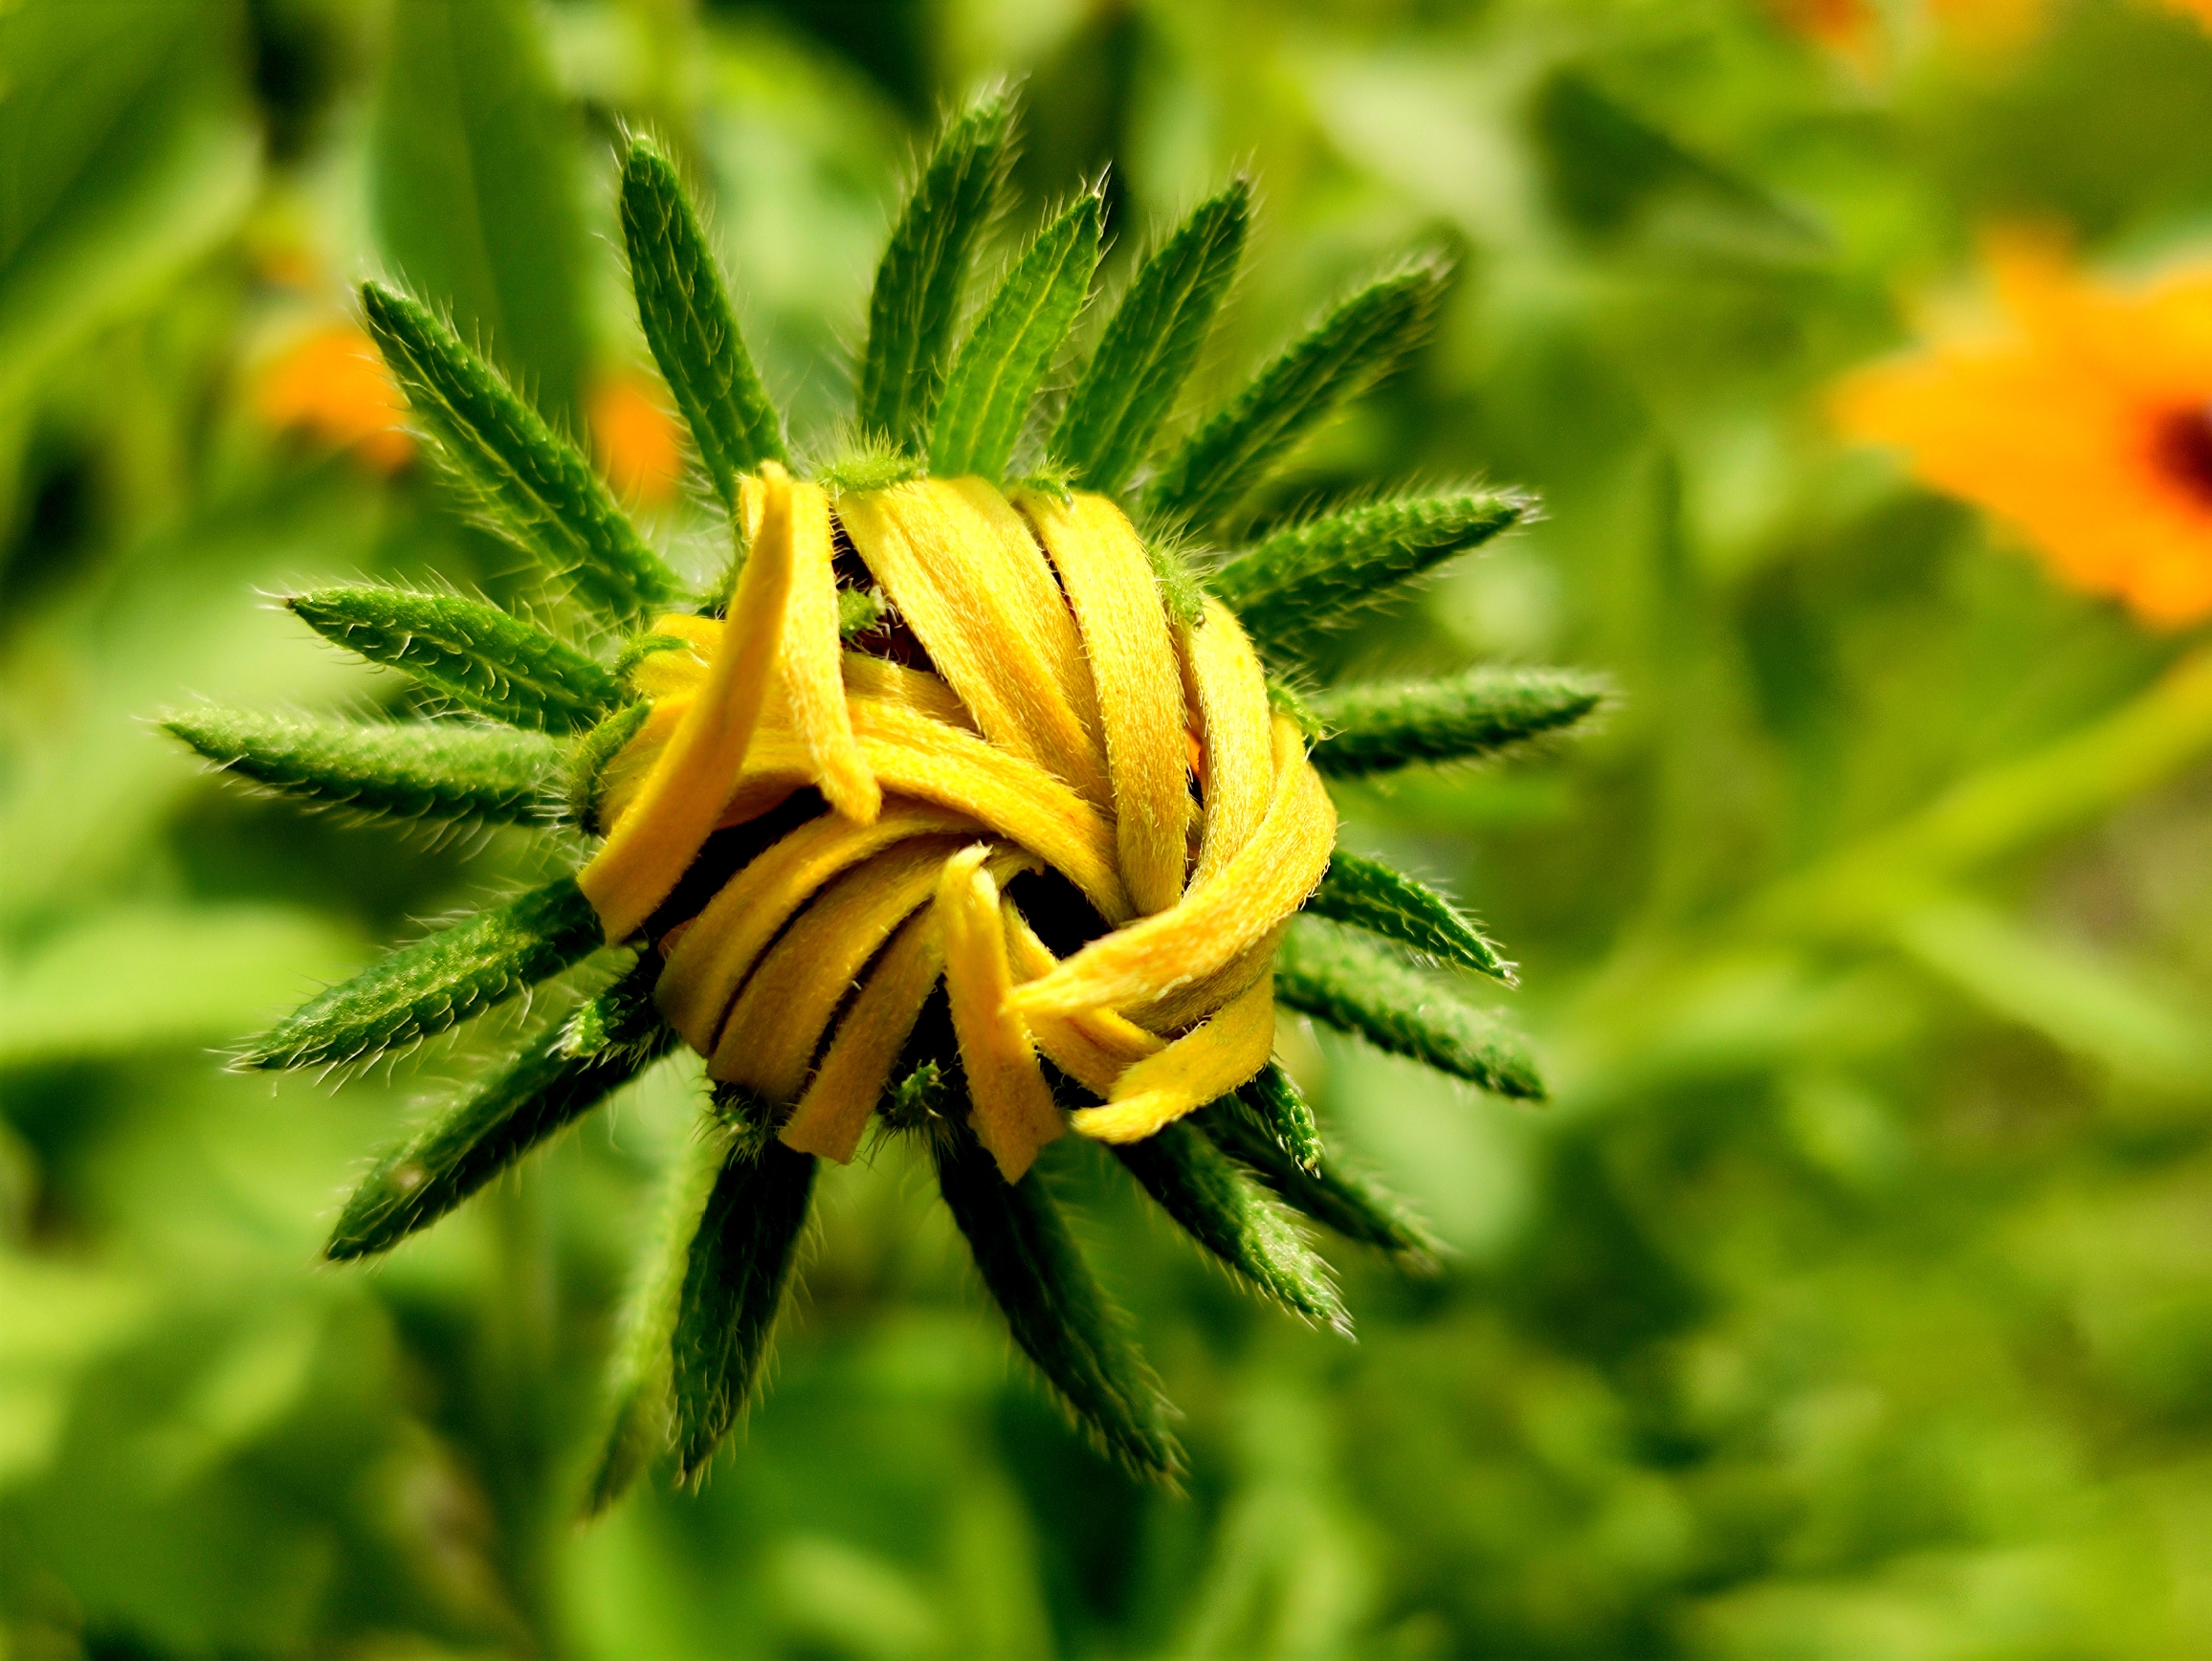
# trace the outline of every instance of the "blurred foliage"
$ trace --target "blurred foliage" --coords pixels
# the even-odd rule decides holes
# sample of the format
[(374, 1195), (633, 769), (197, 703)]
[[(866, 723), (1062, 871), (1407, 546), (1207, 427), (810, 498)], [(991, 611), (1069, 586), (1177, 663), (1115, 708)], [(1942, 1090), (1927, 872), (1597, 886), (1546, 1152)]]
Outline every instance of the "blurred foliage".
[[(1080, 0), (694, 7), (677, 1), (22, 0), (0, 15), (0, 1647), (10, 1655), (2142, 1657), (2212, 1648), (2212, 668), (2049, 584), (1980, 521), (1826, 434), (1822, 388), (1907, 336), (1905, 298), (1949, 278), (1991, 222), (2056, 222), (2092, 257), (2141, 265), (2212, 231), (2212, 38), (2183, 17), (2128, 0), (2055, 4), (2042, 37), (1982, 53), (1894, 4), (1879, 54), (1835, 57), (1757, 0)], [(1249, 161), (1264, 190), (1250, 270), (1204, 379), (1216, 398), (1356, 276), (1417, 238), (1465, 254), (1437, 344), (1313, 449), (1263, 519), (1347, 478), (1490, 478), (1540, 491), (1549, 517), (1339, 644), (1347, 675), (1557, 658), (1607, 672), (1620, 694), (1602, 735), (1510, 772), (1407, 773), (1347, 789), (1346, 841), (1449, 880), (1523, 963), (1515, 1015), (1541, 1036), (1559, 1100), (1540, 1112), (1478, 1097), (1346, 1042), (1292, 1040), (1335, 1133), (1422, 1203), (1458, 1256), (1427, 1284), (1346, 1256), (1357, 1348), (1248, 1304), (1071, 1148), (1059, 1170), (1188, 1422), (1193, 1497), (1138, 1492), (1080, 1444), (1015, 1365), (899, 1158), (833, 1174), (775, 1393), (700, 1495), (640, 1496), (586, 1532), (573, 1528), (618, 1280), (691, 1087), (665, 1074), (375, 1273), (310, 1267), (357, 1150), (388, 1141), (412, 1090), (380, 1074), (320, 1085), (226, 1074), (215, 1052), (417, 919), (532, 874), (520, 840), (470, 865), (421, 835), (299, 816), (206, 780), (144, 718), (191, 694), (329, 708), (348, 666), (257, 610), (279, 585), (441, 572), (501, 592), (508, 556), (457, 523), (419, 468), (389, 475), (261, 424), (253, 391), (290, 339), (343, 321), (348, 278), (396, 270), (441, 295), (564, 423), (594, 376), (646, 365), (616, 267), (611, 138), (653, 125), (702, 193), (772, 393), (811, 415), (837, 392), (894, 180), (940, 100), (996, 74), (1027, 76), (1029, 225), (1074, 170), (1111, 164), (1115, 280), (1153, 228)], [(688, 569), (717, 560), (680, 501), (656, 532)]]

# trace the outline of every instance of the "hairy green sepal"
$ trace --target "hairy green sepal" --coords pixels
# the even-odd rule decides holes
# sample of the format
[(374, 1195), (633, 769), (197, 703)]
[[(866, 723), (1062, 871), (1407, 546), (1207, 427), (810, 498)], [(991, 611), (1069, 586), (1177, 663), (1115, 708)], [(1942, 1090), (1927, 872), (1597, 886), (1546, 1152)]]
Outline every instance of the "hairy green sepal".
[(957, 1121), (933, 1141), (940, 1191), (974, 1257), (983, 1280), (1007, 1318), (1013, 1337), (1078, 1420), (1106, 1451), (1135, 1473), (1172, 1486), (1183, 1467), (1182, 1450), (1167, 1427), (1167, 1409), (1128, 1329), (1128, 1321), (1097, 1284), (1035, 1168), (1015, 1185), (1005, 1182), (989, 1153)]
[(351, 1062), (438, 1033), (577, 962), (604, 942), (599, 919), (572, 877), (563, 877), (394, 951), (356, 977), (321, 994), (252, 1044), (239, 1057), (239, 1065), (271, 1070)]
[(1325, 1154), (1314, 1109), (1293, 1078), (1279, 1064), (1272, 1061), (1234, 1094), (1245, 1114), (1259, 1126), (1287, 1156), (1306, 1170), (1318, 1169)]
[(1235, 276), (1250, 221), (1251, 186), (1241, 178), (1197, 209), (1140, 268), (1056, 423), (1048, 453), (1083, 488), (1112, 494), (1120, 492), (1142, 462), (1203, 348), (1212, 321)]
[(1529, 511), (1528, 498), (1505, 492), (1474, 492), (1456, 496), (1376, 502), (1292, 525), (1237, 556), (1213, 573), (1207, 587), (1232, 609), (1261, 650), (1276, 659), (1298, 660), (1325, 631), (1345, 626), (1364, 610), (1384, 603), (1399, 586), (1455, 555), (1480, 544), (1519, 521)]
[(1442, 299), (1450, 270), (1444, 263), (1429, 260), (1380, 279), (1341, 302), (1261, 372), (1231, 403), (1197, 430), (1163, 469), (1143, 497), (1147, 510), (1204, 532), (1215, 529), (1264, 478), (1287, 462), (1299, 442), (1331, 412), (1379, 380), (1426, 332)]
[(979, 475), (995, 481), (1002, 479), (1037, 390), (1083, 304), (1097, 262), (1101, 210), (1097, 197), (1088, 194), (1048, 226), (1008, 274), (956, 357), (935, 410), (930, 449), (930, 470), (941, 478)]
[(1275, 993), (1282, 1004), (1363, 1037), (1385, 1051), (1406, 1055), (1503, 1096), (1540, 1100), (1545, 1092), (1520, 1038), (1490, 1016), (1471, 1007), (1390, 954), (1327, 923), (1306, 922), (1291, 929), (1277, 957)]
[(612, 623), (630, 623), (679, 598), (682, 585), (641, 539), (579, 450), (554, 433), (542, 416), (424, 305), (372, 281), (361, 289), (366, 321), (387, 362), (408, 393), (413, 416), (490, 526), (534, 556), (587, 609)]
[(1311, 1251), (1278, 1199), (1189, 1122), (1178, 1120), (1142, 1141), (1112, 1147), (1121, 1163), (1187, 1234), (1255, 1288), (1301, 1318), (1349, 1336), (1352, 1325), (1332, 1281), (1328, 1266)]
[(542, 630), (490, 606), (455, 595), (424, 593), (376, 585), (321, 588), (287, 598), (285, 604), (321, 635), (374, 662), (396, 668), (455, 701), (512, 725), (560, 732), (587, 729), (620, 699), (622, 689), (608, 671)]
[(1406, 1206), (1371, 1179), (1330, 1157), (1321, 1157), (1309, 1168), (1291, 1157), (1241, 1092), (1205, 1108), (1196, 1118), (1207, 1136), (1249, 1167), (1294, 1208), (1343, 1237), (1389, 1252), (1407, 1269), (1427, 1273), (1445, 1252), (1441, 1242)]
[(738, 511), (738, 478), (766, 461), (787, 461), (780, 420), (745, 348), (719, 268), (673, 166), (654, 143), (640, 139), (630, 148), (622, 177), (621, 216), (640, 321), (650, 347), (691, 429), (697, 447), (726, 506)]
[(393, 817), (516, 823), (545, 818), (560, 800), (564, 757), (559, 744), (540, 734), (454, 723), (363, 723), (204, 707), (165, 717), (163, 726), (223, 769), (292, 797)]
[(1515, 984), (1514, 967), (1502, 959), (1495, 946), (1444, 895), (1379, 861), (1338, 849), (1320, 884), (1304, 908), (1307, 913), (1360, 927), (1397, 941), (1429, 957)]
[(1447, 678), (1400, 684), (1356, 685), (1314, 693), (1309, 700), (1326, 734), (1312, 749), (1313, 765), (1327, 776), (1349, 777), (1391, 770), (1417, 763), (1474, 760), (1540, 735), (1569, 727), (1592, 713), (1605, 699), (1604, 684), (1587, 675), (1563, 671), (1478, 668)]
[(340, 1261), (380, 1253), (441, 1218), (510, 1165), (594, 1107), (672, 1049), (675, 1035), (660, 1018), (651, 997), (659, 964), (641, 965), (573, 1011), (439, 1113), (409, 1141), (387, 1154), (348, 1199), (325, 1250), (326, 1257)]
[(951, 355), (963, 287), (976, 243), (993, 214), (1008, 157), (1012, 104), (1004, 97), (993, 97), (965, 111), (946, 127), (905, 205), (877, 271), (871, 300), (869, 336), (861, 370), (857, 410), (860, 427), (904, 448), (920, 451)]

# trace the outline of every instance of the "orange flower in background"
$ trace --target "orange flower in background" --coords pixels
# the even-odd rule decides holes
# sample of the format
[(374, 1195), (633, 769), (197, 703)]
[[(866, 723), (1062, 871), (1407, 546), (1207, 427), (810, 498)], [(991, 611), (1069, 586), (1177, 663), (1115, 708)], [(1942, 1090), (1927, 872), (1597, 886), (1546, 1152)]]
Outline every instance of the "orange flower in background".
[(331, 447), (350, 449), (381, 472), (393, 473), (409, 461), (414, 444), (403, 425), (406, 403), (366, 334), (348, 323), (323, 328), (297, 342), (269, 365), (259, 378), (255, 402), (259, 413), (275, 429), (303, 431)]
[(675, 420), (655, 394), (654, 384), (642, 374), (626, 371), (604, 376), (593, 388), (588, 400), (588, 417), (600, 470), (618, 497), (635, 506), (653, 507), (672, 499), (683, 474), (682, 437)]
[(2006, 520), (2039, 549), (2059, 580), (2084, 592), (2119, 597), (2148, 623), (2174, 627), (2212, 617), (2212, 264), (2197, 263), (2133, 290), (2102, 286), (2080, 277), (2048, 246), (2014, 241), (1992, 249), (1991, 264), (2010, 329), (1999, 338), (1937, 343), (1916, 356), (1866, 369), (1844, 384), (1835, 402), (1839, 424), (1853, 437), (1906, 447), (1916, 477)]

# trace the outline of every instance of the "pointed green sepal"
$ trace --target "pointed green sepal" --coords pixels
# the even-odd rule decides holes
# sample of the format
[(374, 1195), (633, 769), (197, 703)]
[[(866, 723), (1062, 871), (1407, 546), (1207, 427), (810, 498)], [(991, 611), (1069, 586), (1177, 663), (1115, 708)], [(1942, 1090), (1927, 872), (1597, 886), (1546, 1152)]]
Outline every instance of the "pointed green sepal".
[(571, 877), (563, 877), (400, 948), (350, 980), (327, 990), (249, 1045), (237, 1059), (242, 1067), (272, 1070), (353, 1062), (441, 1032), (580, 960), (604, 943), (600, 920)]
[(586, 1002), (442, 1111), (407, 1142), (387, 1154), (348, 1199), (324, 1252), (334, 1262), (377, 1254), (442, 1218), (495, 1177), (594, 1107), (673, 1049), (675, 1034), (660, 1018), (651, 996), (659, 965), (655, 961), (634, 968), (608, 988)]
[(766, 461), (787, 462), (780, 417), (764, 391), (741, 335), (717, 260), (673, 165), (652, 140), (640, 139), (629, 150), (622, 182), (621, 215), (640, 322), (653, 354), (692, 432), (696, 444), (726, 507), (738, 511), (737, 478)]
[(1082, 488), (1112, 494), (1120, 492), (1142, 462), (1204, 347), (1211, 322), (1236, 274), (1250, 221), (1251, 190), (1249, 182), (1240, 178), (1196, 210), (1140, 268), (1059, 417), (1047, 450)]
[(217, 766), (285, 795), (380, 816), (511, 823), (549, 820), (560, 808), (564, 763), (562, 747), (544, 735), (451, 722), (363, 723), (204, 707), (165, 716), (162, 725)]
[(642, 540), (580, 451), (554, 432), (539, 413), (423, 304), (371, 281), (362, 287), (365, 316), (386, 361), (409, 396), (413, 417), (490, 527), (534, 556), (589, 609), (611, 622), (626, 623), (679, 599), (683, 586)]
[(1604, 683), (1588, 675), (1564, 671), (1477, 668), (1447, 678), (1398, 684), (1354, 685), (1313, 694), (1311, 701), (1327, 733), (1313, 748), (1311, 759), (1317, 771), (1336, 777), (1351, 777), (1391, 770), (1418, 762), (1450, 762), (1476, 759), (1546, 733), (1567, 728), (1595, 711), (1607, 696)]
[(1306, 912), (1374, 932), (1436, 960), (1517, 985), (1513, 965), (1502, 959), (1495, 946), (1446, 896), (1375, 859), (1338, 850), (1318, 888), (1306, 903)]
[(1387, 601), (1397, 587), (1521, 521), (1530, 511), (1530, 498), (1517, 493), (1485, 492), (1376, 502), (1291, 525), (1226, 563), (1210, 577), (1207, 587), (1234, 610), (1262, 652), (1278, 661), (1297, 661), (1329, 631), (1349, 625), (1361, 611)]
[(1314, 1110), (1297, 1084), (1278, 1063), (1272, 1061), (1234, 1093), (1245, 1117), (1263, 1130), (1289, 1158), (1305, 1170), (1317, 1170), (1326, 1156)]
[(622, 690), (610, 672), (541, 629), (486, 604), (449, 594), (425, 593), (376, 585), (321, 588), (286, 598), (285, 605), (323, 637), (376, 663), (398, 669), (458, 703), (513, 725), (560, 732), (587, 729), (620, 699)]
[(1288, 461), (1297, 445), (1329, 414), (1374, 384), (1427, 332), (1448, 286), (1451, 267), (1440, 260), (1426, 260), (1380, 279), (1345, 299), (1265, 368), (1246, 389), (1190, 436), (1144, 494), (1147, 511), (1181, 520), (1202, 533), (1215, 528), (1269, 476)]
[(1141, 1141), (1114, 1146), (1112, 1151), (1148, 1193), (1197, 1244), (1220, 1259), (1249, 1284), (1297, 1316), (1349, 1337), (1352, 1324), (1334, 1285), (1328, 1265), (1314, 1253), (1277, 1198), (1190, 1123), (1179, 1120)]
[(1347, 1239), (1384, 1251), (1411, 1272), (1431, 1273), (1447, 1250), (1430, 1229), (1401, 1201), (1365, 1175), (1327, 1156), (1309, 1168), (1294, 1160), (1252, 1110), (1250, 1100), (1241, 1090), (1237, 1096), (1215, 1102), (1196, 1116), (1206, 1134), (1245, 1164), (1296, 1210)]
[(651, 702), (641, 699), (616, 710), (576, 741), (567, 763), (567, 801), (569, 815), (577, 826), (590, 834), (601, 830), (597, 810), (599, 786), (604, 769), (626, 747), (652, 716)]
[(948, 123), (906, 203), (877, 271), (871, 300), (869, 336), (861, 368), (857, 411), (860, 428), (918, 452), (926, 440), (929, 421), (951, 357), (964, 286), (976, 243), (997, 209), (1000, 188), (1010, 155), (1011, 102), (1002, 94), (977, 103)]
[(1097, 263), (1101, 209), (1096, 195), (1086, 195), (1043, 230), (1007, 275), (956, 357), (934, 412), (930, 450), (930, 471), (940, 478), (979, 475), (997, 482), (1004, 476), (1036, 392), (1081, 308)]
[(1173, 1487), (1183, 1468), (1182, 1450), (1166, 1425), (1168, 1412), (1122, 1315), (1096, 1282), (1036, 1169), (1015, 1184), (1006, 1184), (990, 1155), (957, 1119), (932, 1141), (941, 1193), (971, 1251), (984, 1284), (1005, 1314), (1015, 1340), (1098, 1445), (1134, 1473)]
[(677, 1479), (695, 1483), (744, 1410), (763, 1373), (772, 1331), (793, 1271), (818, 1161), (771, 1138), (759, 1147), (733, 1146), (711, 1191), (691, 1242), (671, 1350), (671, 1386)]
[(1342, 930), (1311, 920), (1291, 929), (1277, 956), (1275, 988), (1282, 1004), (1360, 1036), (1390, 1052), (1406, 1055), (1504, 1096), (1541, 1100), (1545, 1092), (1521, 1039), (1491, 1016), (1469, 1006), (1405, 963)]

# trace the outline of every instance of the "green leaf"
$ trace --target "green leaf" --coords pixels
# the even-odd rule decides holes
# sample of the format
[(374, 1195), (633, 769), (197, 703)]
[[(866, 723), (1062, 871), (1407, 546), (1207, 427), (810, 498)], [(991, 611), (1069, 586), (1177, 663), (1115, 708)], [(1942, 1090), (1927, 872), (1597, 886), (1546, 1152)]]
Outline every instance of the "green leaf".
[(780, 417), (764, 391), (745, 346), (716, 259), (672, 163), (651, 140), (638, 140), (630, 148), (623, 175), (621, 213), (637, 307), (644, 333), (722, 499), (734, 515), (738, 508), (737, 479), (768, 460), (787, 462)]
[(931, 472), (941, 477), (979, 474), (995, 481), (1003, 476), (1039, 387), (1081, 308), (1097, 263), (1101, 209), (1096, 195), (1086, 195), (1045, 229), (1009, 273), (955, 359), (935, 414), (930, 453)]
[(324, 1251), (328, 1259), (344, 1260), (380, 1253), (446, 1215), (487, 1183), (670, 1052), (676, 1036), (661, 1020), (651, 997), (660, 965), (651, 959), (559, 1022), (446, 1107), (407, 1142), (387, 1153), (349, 1197)]
[(770, 1139), (757, 1152), (732, 1149), (713, 1187), (688, 1249), (686, 1272), (672, 1340), (672, 1392), (678, 1480), (695, 1482), (743, 1410), (760, 1378), (770, 1337), (792, 1270), (818, 1161)]
[(1451, 277), (1449, 264), (1431, 258), (1377, 280), (1341, 302), (1258, 375), (1230, 404), (1194, 432), (1147, 490), (1143, 499), (1148, 512), (1183, 521), (1198, 532), (1213, 531), (1262, 480), (1288, 461), (1300, 440), (1338, 408), (1374, 384), (1427, 332)]
[(1571, 726), (1597, 709), (1607, 694), (1604, 682), (1587, 675), (1565, 671), (1480, 668), (1437, 680), (1334, 688), (1310, 695), (1310, 701), (1327, 733), (1312, 749), (1312, 764), (1326, 776), (1350, 777), (1396, 769), (1416, 762), (1447, 762), (1475, 759), (1543, 734)]
[(373, 281), (362, 290), (366, 320), (384, 356), (409, 395), (413, 415), (491, 527), (538, 558), (587, 608), (614, 624), (630, 622), (680, 597), (681, 584), (641, 539), (580, 452), (553, 432), (542, 417), (422, 304)]
[(1179, 1120), (1139, 1141), (1113, 1146), (1113, 1152), (1152, 1197), (1185, 1232), (1258, 1290), (1296, 1315), (1350, 1337), (1351, 1325), (1325, 1263), (1310, 1250), (1278, 1200), (1190, 1123)]
[(1522, 520), (1531, 508), (1529, 498), (1516, 493), (1482, 491), (1446, 497), (1376, 502), (1292, 525), (1222, 565), (1208, 581), (1208, 588), (1230, 607), (1264, 653), (1295, 662), (1325, 632), (1350, 624), (1360, 612), (1385, 602), (1399, 586)]
[(476, 819), (496, 823), (542, 822), (562, 799), (564, 758), (558, 744), (542, 735), (455, 723), (360, 723), (222, 709), (210, 706), (166, 716), (162, 726), (222, 768), (289, 796), (397, 818)]
[(1098, 346), (1060, 416), (1047, 450), (1054, 461), (1071, 469), (1076, 484), (1099, 492), (1119, 493), (1141, 463), (1201, 353), (1215, 314), (1235, 276), (1250, 222), (1251, 187), (1240, 178), (1198, 208), (1141, 268), (1102, 336)]
[(1007, 1318), (1015, 1340), (1098, 1445), (1136, 1473), (1173, 1486), (1183, 1467), (1182, 1451), (1167, 1427), (1167, 1409), (1120, 1313), (1096, 1282), (1034, 1167), (1017, 1185), (1005, 1182), (992, 1159), (956, 1118), (933, 1142), (940, 1190), (973, 1254), (983, 1280)]
[(398, 949), (350, 980), (321, 994), (246, 1048), (238, 1059), (241, 1066), (271, 1070), (352, 1062), (441, 1032), (586, 956), (604, 942), (598, 918), (571, 877), (563, 877)]
[(1346, 1238), (1389, 1252), (1410, 1271), (1430, 1272), (1446, 1251), (1441, 1242), (1406, 1206), (1371, 1179), (1325, 1156), (1309, 1169), (1294, 1159), (1255, 1115), (1246, 1095), (1241, 1093), (1212, 1104), (1195, 1116), (1202, 1129), (1226, 1151), (1244, 1163), (1295, 1209)]
[(1243, 1112), (1287, 1155), (1306, 1171), (1318, 1169), (1325, 1153), (1313, 1108), (1290, 1074), (1277, 1063), (1272, 1061), (1234, 1093)]
[(919, 450), (951, 356), (964, 285), (976, 242), (994, 212), (1009, 155), (1011, 103), (999, 95), (972, 106), (949, 124), (908, 198), (877, 271), (871, 302), (869, 337), (861, 370), (857, 412), (862, 429), (907, 448)]
[(1306, 912), (1375, 932), (1435, 959), (1515, 984), (1513, 966), (1502, 960), (1495, 946), (1444, 895), (1375, 859), (1338, 850), (1318, 888), (1306, 903)]
[(390, 270), (439, 303), (559, 424), (576, 420), (589, 346), (586, 277), (589, 258), (572, 127), (548, 73), (536, 21), (526, 0), (395, 0), (368, 151), (374, 233)]
[(377, 663), (399, 669), (461, 704), (512, 725), (560, 732), (587, 729), (622, 699), (622, 690), (614, 675), (544, 631), (490, 606), (452, 594), (427, 593), (379, 586), (326, 587), (288, 597), (284, 604), (325, 638)]
[(1290, 931), (1277, 957), (1275, 989), (1280, 1003), (1367, 1039), (1385, 1051), (1408, 1056), (1505, 1096), (1540, 1100), (1545, 1093), (1520, 1038), (1492, 1017), (1470, 1007), (1404, 963), (1342, 931), (1310, 921)]

